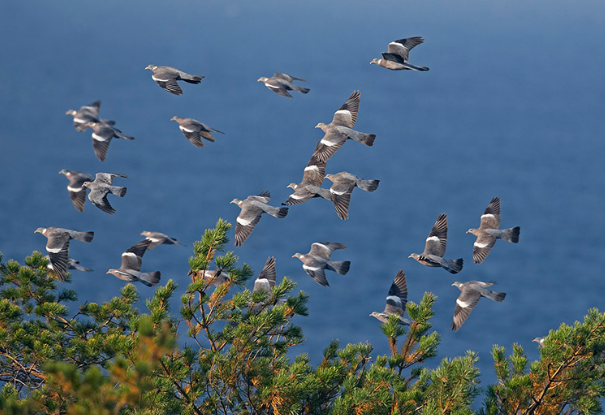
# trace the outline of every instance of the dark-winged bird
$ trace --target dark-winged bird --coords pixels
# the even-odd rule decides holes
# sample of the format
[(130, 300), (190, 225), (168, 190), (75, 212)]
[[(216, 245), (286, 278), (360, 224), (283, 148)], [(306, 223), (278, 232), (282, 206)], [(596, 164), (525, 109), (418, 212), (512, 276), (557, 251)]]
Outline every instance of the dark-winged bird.
[(451, 285), (457, 287), (462, 291), (456, 301), (456, 306), (453, 319), (452, 330), (457, 331), (463, 324), (479, 301), (481, 297), (484, 297), (497, 302), (502, 302), (506, 296), (506, 293), (491, 291), (487, 287), (493, 286), (494, 282), (471, 281), (465, 283), (455, 282)]
[(180, 243), (175, 239), (159, 232), (144, 231), (140, 234), (144, 236), (151, 242), (147, 249), (151, 250), (155, 247), (161, 244), (165, 244), (172, 245), (170, 244), (184, 245)]
[(204, 147), (204, 143), (201, 139), (202, 137), (211, 142), (215, 142), (214, 138), (211, 134), (211, 132), (224, 133), (206, 125), (194, 119), (174, 116), (170, 121), (175, 121), (179, 124), (179, 128), (187, 139), (196, 147)]
[(306, 80), (301, 78), (297, 78), (283, 73), (275, 73), (273, 77), (260, 77), (257, 82), (263, 82), (267, 88), (278, 94), (282, 96), (289, 97), (293, 97), (286, 91), (293, 90), (305, 94), (309, 92), (309, 88), (304, 88), (294, 84), (293, 81), (301, 81), (305, 82)]
[(483, 262), (496, 242), (497, 238), (514, 243), (519, 243), (520, 227), (516, 227), (505, 229), (497, 229), (500, 225), (500, 198), (494, 197), (491, 201), (481, 217), (480, 226), (478, 229), (472, 228), (465, 233), (471, 233), (477, 237), (473, 247), (473, 259), (474, 263), (479, 264)]
[(441, 267), (453, 274), (460, 272), (463, 266), (463, 259), (449, 260), (444, 259), (447, 243), (447, 232), (448, 228), (447, 221), (447, 215), (442, 212), (438, 217), (426, 241), (424, 250), (421, 254), (413, 253), (407, 258), (412, 258), (424, 265), (431, 267)]
[(103, 211), (109, 214), (115, 213), (115, 209), (110, 204), (107, 199), (107, 195), (110, 193), (123, 198), (127, 191), (127, 187), (113, 186), (112, 184), (114, 177), (121, 177), (126, 178), (126, 175), (109, 173), (97, 173), (94, 181), (90, 182), (91, 181), (84, 182), (82, 185), (90, 190), (88, 198), (93, 204)]
[(316, 242), (312, 244), (309, 253), (305, 254), (296, 253), (291, 257), (300, 259), (303, 263), (302, 267), (307, 273), (312, 278), (318, 283), (323, 286), (330, 286), (325, 275), (325, 269), (330, 270), (344, 276), (349, 270), (350, 266), (350, 261), (331, 261), (330, 258), (333, 251), (346, 248), (346, 244), (327, 242)]
[(307, 187), (310, 185), (313, 186), (321, 186), (325, 175), (326, 162), (320, 160), (316, 157), (312, 156), (303, 173), (303, 178), (301, 183), (290, 183), (287, 187), (292, 188), (294, 191), (283, 204), (284, 205), (293, 205), (305, 202), (311, 198), (316, 196), (316, 194), (309, 191)]
[(114, 138), (119, 138), (131, 141), (135, 139), (133, 137), (125, 135), (118, 129), (104, 122), (93, 122), (88, 125), (93, 129), (92, 137), (93, 139), (93, 149), (96, 156), (100, 161), (105, 161), (110, 142)]
[(125, 250), (121, 256), (121, 265), (119, 269), (109, 269), (106, 274), (111, 274), (122, 280), (130, 282), (140, 282), (147, 286), (155, 286), (160, 280), (161, 274), (159, 271), (146, 273), (141, 272), (142, 258), (152, 241), (145, 239)]
[(77, 210), (81, 212), (84, 210), (84, 206), (86, 198), (86, 188), (81, 185), (85, 182), (93, 180), (93, 176), (89, 174), (76, 171), (71, 171), (63, 169), (58, 174), (64, 174), (69, 181), (67, 188), (72, 202), (74, 206)]
[(261, 290), (265, 291), (267, 294), (271, 294), (273, 288), (276, 284), (277, 277), (276, 273), (275, 262), (275, 257), (269, 257), (260, 273), (256, 279), (254, 285), (253, 292)]
[(241, 246), (249, 236), (259, 221), (263, 213), (267, 213), (278, 218), (285, 218), (288, 213), (288, 207), (274, 207), (267, 204), (270, 200), (270, 192), (263, 191), (258, 196), (254, 195), (250, 196), (243, 200), (238, 199), (234, 199), (230, 202), (240, 207), (241, 211), (236, 220), (235, 241), (235, 246)]
[(109, 125), (114, 125), (115, 121), (105, 120), (99, 117), (98, 117), (100, 109), (101, 101), (96, 101), (91, 104), (83, 106), (78, 110), (71, 110), (71, 109), (66, 112), (66, 115), (72, 115), (74, 123), (74, 126), (77, 131), (83, 132), (88, 128), (90, 123), (95, 122), (103, 122)]
[(354, 91), (344, 104), (335, 112), (332, 122), (330, 124), (318, 123), (315, 128), (321, 128), (325, 134), (323, 138), (319, 141), (313, 154), (317, 158), (322, 161), (327, 161), (348, 139), (352, 139), (361, 143), (367, 146), (372, 146), (376, 136), (372, 134), (363, 133), (353, 130), (357, 118), (360, 99), (359, 91)]
[[(68, 261), (67, 270), (77, 270), (85, 272), (93, 272), (93, 270), (80, 265), (79, 261), (76, 260), (72, 258), (69, 258)], [(54, 271), (54, 269), (52, 265), (53, 264), (49, 262), (48, 267), (49, 269)], [(46, 256), (46, 258), (50, 260), (50, 256)]]
[(387, 52), (382, 52), (383, 59), (373, 59), (370, 63), (392, 70), (404, 70), (427, 71), (430, 69), (428, 68), (414, 65), (408, 62), (409, 52), (416, 46), (424, 42), (423, 37), (412, 37), (410, 38), (400, 39), (389, 43)]
[(87, 242), (91, 242), (94, 236), (94, 232), (80, 232), (62, 228), (54, 227), (45, 228), (41, 227), (35, 230), (34, 233), (40, 233), (48, 239), (46, 247), (52, 267), (56, 274), (59, 280), (64, 281), (67, 270), (69, 266), (69, 243), (71, 239)]
[(204, 77), (204, 76), (191, 75), (172, 67), (164, 66), (149, 65), (144, 69), (153, 71), (152, 79), (163, 89), (175, 95), (180, 95), (184, 93), (177, 82), (179, 80), (194, 84), (199, 84)]
[(397, 315), (400, 323), (404, 325), (410, 325), (411, 321), (403, 317), (406, 309), (408, 291), (407, 288), (406, 275), (403, 270), (399, 270), (389, 290), (386, 300), (386, 305), (384, 311), (380, 312), (373, 311), (370, 316), (374, 317), (383, 323), (387, 322), (390, 315)]

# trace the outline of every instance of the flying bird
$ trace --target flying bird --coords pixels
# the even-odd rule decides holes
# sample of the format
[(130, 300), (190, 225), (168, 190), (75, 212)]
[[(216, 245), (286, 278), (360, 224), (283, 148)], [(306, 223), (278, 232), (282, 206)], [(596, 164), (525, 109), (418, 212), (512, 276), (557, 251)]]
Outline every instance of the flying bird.
[(325, 269), (330, 270), (342, 275), (346, 275), (350, 267), (350, 261), (331, 261), (330, 258), (333, 251), (346, 248), (346, 244), (327, 242), (316, 242), (312, 244), (309, 253), (305, 254), (296, 253), (291, 257), (300, 259), (303, 263), (302, 267), (307, 273), (312, 278), (318, 283), (323, 286), (330, 286), (325, 275)]
[(93, 204), (103, 211), (109, 214), (114, 214), (116, 210), (112, 207), (108, 201), (107, 196), (110, 193), (120, 197), (124, 197), (127, 191), (127, 187), (113, 186), (112, 184), (114, 177), (121, 177), (126, 178), (126, 175), (109, 173), (97, 173), (94, 181), (86, 181), (81, 185), (91, 190), (87, 197)]
[(215, 142), (214, 137), (210, 134), (213, 132), (224, 134), (223, 132), (212, 128), (192, 118), (184, 118), (173, 116), (170, 121), (175, 121), (179, 124), (179, 128), (188, 140), (196, 147), (204, 147), (204, 144), (200, 137), (202, 137), (211, 142)]
[(153, 71), (152, 78), (160, 87), (174, 95), (180, 95), (184, 93), (177, 82), (179, 80), (194, 84), (199, 84), (204, 77), (204, 76), (191, 75), (172, 67), (164, 66), (149, 65), (144, 69)]
[(414, 65), (408, 62), (409, 52), (416, 46), (424, 42), (423, 37), (412, 37), (410, 38), (400, 39), (389, 43), (388, 48), (388, 52), (382, 52), (383, 58), (373, 59), (370, 63), (392, 70), (403, 70), (428, 71), (429, 68)]
[(304, 94), (309, 93), (310, 89), (301, 87), (293, 83), (294, 80), (306, 82), (305, 79), (293, 77), (289, 75), (282, 73), (275, 73), (273, 77), (260, 77), (257, 82), (263, 82), (267, 88), (280, 95), (286, 97), (293, 97), (288, 92), (289, 90), (293, 90)]
[(532, 342), (535, 342), (539, 344), (539, 346), (544, 347), (545, 337), (537, 337), (533, 339)]
[(235, 246), (241, 246), (247, 239), (259, 221), (263, 213), (267, 213), (278, 218), (285, 218), (288, 213), (288, 207), (274, 207), (267, 204), (270, 200), (270, 192), (262, 191), (258, 196), (254, 195), (249, 196), (244, 200), (234, 199), (230, 202), (240, 207), (241, 211), (236, 220), (235, 241)]
[(321, 128), (324, 133), (324, 137), (319, 141), (313, 154), (317, 158), (322, 161), (327, 161), (348, 139), (352, 139), (361, 143), (367, 146), (373, 146), (376, 135), (372, 134), (363, 133), (353, 130), (357, 118), (360, 99), (360, 95), (359, 91), (354, 91), (344, 104), (335, 112), (332, 122), (330, 124), (318, 123), (315, 128)]
[(111, 274), (122, 280), (130, 282), (136, 282), (138, 281), (149, 287), (156, 285), (160, 281), (161, 273), (158, 271), (145, 273), (141, 272), (142, 258), (152, 241), (145, 239), (127, 249), (121, 256), (121, 266), (117, 269), (109, 269), (106, 274)]
[(67, 271), (69, 264), (69, 242), (73, 239), (85, 242), (91, 242), (94, 236), (94, 232), (80, 232), (62, 228), (54, 227), (47, 227), (49, 228), (39, 227), (33, 233), (40, 233), (48, 238), (46, 248), (50, 259), (50, 263), (59, 280), (65, 281)]
[(303, 172), (303, 178), (301, 183), (291, 183), (286, 187), (294, 189), (294, 193), (289, 196), (286, 202), (282, 203), (284, 205), (288, 205), (288, 206), (302, 203), (318, 195), (309, 191), (307, 187), (310, 185), (320, 187), (325, 176), (326, 161), (322, 161), (313, 155)]
[(452, 330), (457, 331), (463, 324), (479, 301), (481, 297), (484, 297), (497, 302), (502, 302), (506, 296), (506, 293), (491, 291), (487, 287), (493, 286), (494, 282), (471, 281), (465, 283), (455, 282), (451, 285), (457, 287), (462, 291), (456, 301), (456, 306), (453, 319)]
[(83, 132), (89, 127), (89, 123), (94, 122), (103, 122), (109, 125), (114, 125), (115, 121), (105, 120), (99, 117), (98, 117), (100, 109), (101, 101), (96, 101), (91, 104), (83, 106), (78, 110), (71, 110), (71, 109), (66, 112), (66, 115), (72, 115), (74, 123), (74, 126), (77, 131)]
[(170, 245), (175, 244), (183, 246), (183, 244), (179, 243), (176, 239), (159, 232), (143, 231), (141, 234), (151, 241), (147, 249), (151, 250), (155, 247), (161, 244), (166, 244)]
[(442, 212), (438, 217), (426, 241), (424, 250), (421, 254), (413, 253), (407, 258), (412, 258), (420, 263), (429, 267), (441, 267), (453, 274), (460, 272), (463, 266), (463, 259), (447, 260), (443, 258), (446, 252), (447, 240), (447, 232), (448, 228), (447, 221), (447, 215)]
[(404, 325), (411, 325), (411, 321), (403, 317), (406, 309), (408, 291), (407, 288), (406, 275), (403, 270), (399, 270), (389, 290), (386, 300), (386, 305), (384, 311), (380, 312), (373, 311), (370, 316), (374, 317), (383, 323), (387, 323), (390, 315), (397, 315), (400, 323)]
[(473, 259), (474, 263), (479, 264), (483, 262), (488, 255), (495, 244), (497, 239), (501, 239), (513, 243), (518, 243), (520, 232), (520, 226), (506, 229), (498, 229), (501, 220), (500, 215), (500, 199), (494, 196), (481, 217), (480, 226), (478, 229), (472, 228), (465, 233), (471, 233), (477, 237), (473, 247)]
[(63, 169), (58, 174), (64, 174), (69, 181), (67, 188), (72, 202), (74, 206), (77, 210), (81, 212), (84, 210), (84, 206), (86, 198), (86, 189), (82, 185), (84, 182), (93, 180), (93, 176), (89, 174), (76, 171), (71, 171)]
[(93, 130), (92, 136), (93, 140), (93, 149), (96, 156), (100, 161), (105, 161), (110, 142), (114, 138), (119, 138), (131, 141), (135, 137), (124, 135), (119, 129), (115, 128), (111, 125), (104, 122), (92, 122), (88, 124)]

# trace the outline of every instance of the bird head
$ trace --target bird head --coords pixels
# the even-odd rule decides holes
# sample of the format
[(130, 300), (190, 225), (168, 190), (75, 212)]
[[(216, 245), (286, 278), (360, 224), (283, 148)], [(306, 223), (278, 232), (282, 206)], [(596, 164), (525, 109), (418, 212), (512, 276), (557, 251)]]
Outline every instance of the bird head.
[(409, 255), (408, 258), (412, 258), (417, 260), (419, 258), (419, 254), (415, 253), (413, 253)]
[(299, 253), (295, 253), (292, 257), (293, 258), (297, 258), (301, 260), (302, 261), (304, 261), (304, 257), (306, 257), (304, 255)]
[(61, 170), (57, 173), (62, 174), (63, 174), (67, 176), (68, 177), (70, 176), (70, 172), (64, 169)]
[(473, 228), (470, 228), (470, 229), (466, 231), (466, 233), (470, 233), (474, 235), (476, 235), (477, 229)]
[(150, 65), (146, 66), (145, 70), (150, 70), (154, 72), (157, 68), (157, 66), (155, 65)]
[(458, 287), (460, 289), (461, 289), (462, 283), (457, 281), (453, 283), (450, 285)]
[(75, 116), (77, 112), (78, 111), (74, 110), (70, 109), (71, 110), (65, 111), (67, 112), (64, 114), (69, 115)]
[(236, 198), (234, 199), (229, 203), (234, 204), (235, 204), (239, 206), (240, 205), (242, 201), (239, 199)]
[(47, 228), (40, 227), (38, 228), (33, 232), (36, 233), (40, 233), (44, 235), (47, 231)]
[(381, 60), (382, 59), (374, 58), (376, 59), (371, 59), (373, 60), (369, 63), (371, 64), (375, 64), (379, 65)]
[(259, 82), (265, 82), (269, 79), (266, 77), (261, 77), (256, 81)]
[(298, 184), (294, 183), (289, 183), (287, 187), (289, 188), (296, 189), (298, 186)]
[(316, 128), (321, 128), (323, 130), (328, 126), (324, 123), (320, 123), (322, 122), (318, 123), (315, 127)]
[(177, 116), (173, 116), (170, 120), (173, 121), (177, 121), (178, 123), (181, 118)]

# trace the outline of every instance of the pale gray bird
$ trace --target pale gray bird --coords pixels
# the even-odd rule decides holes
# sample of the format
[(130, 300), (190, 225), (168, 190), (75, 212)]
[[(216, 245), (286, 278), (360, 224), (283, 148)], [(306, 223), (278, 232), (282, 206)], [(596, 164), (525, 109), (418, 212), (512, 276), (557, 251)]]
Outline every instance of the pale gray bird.
[(386, 300), (386, 305), (384, 311), (380, 312), (373, 311), (370, 316), (374, 317), (383, 323), (387, 323), (390, 315), (397, 315), (400, 323), (404, 325), (411, 325), (411, 321), (403, 317), (406, 309), (408, 291), (405, 272), (403, 270), (399, 270), (389, 290)]
[(67, 188), (72, 202), (74, 206), (77, 210), (81, 212), (84, 210), (84, 206), (86, 198), (86, 188), (81, 185), (86, 181), (90, 181), (94, 180), (92, 175), (76, 171), (71, 171), (63, 169), (58, 174), (64, 174), (69, 181)]
[(361, 143), (367, 146), (373, 146), (376, 135), (372, 134), (363, 133), (353, 130), (357, 118), (360, 99), (359, 91), (354, 91), (344, 104), (335, 112), (332, 122), (330, 124), (318, 123), (315, 128), (321, 128), (325, 134), (323, 138), (319, 141), (313, 154), (320, 160), (327, 161), (348, 139), (352, 139)]
[(34, 233), (40, 233), (48, 239), (46, 246), (51, 265), (59, 280), (64, 281), (69, 264), (69, 243), (71, 239), (87, 242), (91, 242), (94, 236), (94, 232), (80, 232), (62, 228), (54, 227), (45, 228), (41, 227), (35, 230)]
[(256, 279), (254, 285), (253, 292), (261, 290), (265, 291), (267, 294), (271, 294), (273, 288), (276, 284), (277, 277), (275, 265), (275, 257), (269, 257), (260, 273)]
[(389, 43), (388, 48), (388, 52), (382, 52), (383, 59), (373, 59), (370, 63), (392, 70), (403, 70), (428, 71), (429, 68), (414, 65), (408, 62), (409, 52), (416, 46), (424, 42), (423, 37), (412, 37), (410, 38), (400, 39)]
[(204, 144), (200, 137), (202, 137), (211, 142), (215, 142), (214, 137), (210, 134), (213, 132), (224, 134), (223, 132), (212, 128), (192, 118), (184, 118), (173, 116), (170, 121), (175, 121), (179, 124), (179, 128), (188, 140), (196, 147), (204, 147)]
[(106, 274), (111, 274), (122, 280), (130, 282), (140, 282), (147, 286), (155, 286), (160, 280), (161, 274), (159, 271), (146, 273), (141, 272), (142, 258), (151, 241), (144, 239), (126, 250), (121, 256), (121, 265), (119, 269), (109, 269)]
[(303, 178), (301, 183), (290, 183), (287, 187), (292, 188), (295, 192), (289, 196), (286, 202), (282, 203), (284, 205), (293, 205), (305, 202), (311, 198), (318, 196), (314, 193), (310, 192), (307, 187), (310, 185), (313, 186), (321, 186), (325, 175), (326, 162), (320, 160), (316, 157), (312, 156), (303, 173)]
[(105, 161), (110, 142), (114, 138), (119, 138), (131, 141), (135, 137), (124, 135), (121, 131), (106, 123), (102, 122), (92, 122), (88, 124), (93, 130), (92, 136), (93, 140), (93, 149), (96, 156), (100, 161)]
[(463, 266), (463, 259), (447, 260), (443, 258), (446, 252), (447, 240), (447, 232), (448, 228), (447, 221), (447, 215), (442, 212), (438, 217), (426, 241), (424, 250), (421, 254), (413, 253), (407, 258), (412, 258), (424, 265), (430, 267), (441, 267), (453, 274), (460, 272)]
[(323, 286), (330, 286), (325, 275), (325, 269), (330, 270), (342, 275), (346, 275), (350, 267), (350, 261), (331, 261), (330, 258), (333, 251), (346, 248), (346, 244), (327, 242), (316, 242), (312, 244), (309, 253), (305, 254), (296, 253), (291, 257), (300, 259), (303, 263), (302, 267), (307, 273), (312, 278), (318, 283)]
[(497, 228), (500, 226), (500, 199), (494, 196), (481, 217), (480, 227), (478, 229), (472, 228), (465, 233), (471, 233), (477, 237), (473, 247), (473, 259), (474, 263), (479, 264), (483, 262), (496, 242), (497, 238), (514, 243), (519, 243), (520, 227), (515, 227), (501, 230)]
[[(67, 270), (71, 270), (73, 269), (85, 272), (93, 272), (93, 270), (80, 265), (79, 261), (72, 259), (74, 258), (69, 258), (68, 261)], [(49, 262), (48, 267), (47, 265), (48, 269), (55, 271), (54, 270), (54, 269), (52, 265), (53, 264)], [(44, 257), (48, 259), (50, 260), (50, 258), (48, 255)]]
[(94, 182), (86, 181), (81, 185), (91, 190), (87, 198), (96, 206), (103, 211), (109, 214), (115, 213), (115, 209), (110, 205), (107, 199), (108, 192), (123, 198), (127, 191), (127, 187), (113, 186), (112, 184), (114, 177), (121, 177), (126, 178), (126, 175), (109, 173), (97, 173)]
[(263, 191), (257, 196), (255, 195), (249, 196), (244, 200), (234, 199), (230, 202), (240, 207), (241, 211), (236, 220), (235, 241), (235, 246), (241, 246), (249, 236), (259, 221), (263, 213), (267, 213), (278, 218), (285, 218), (288, 213), (288, 207), (274, 207), (267, 204), (270, 200), (270, 192)]
[(304, 94), (308, 93), (311, 89), (300, 87), (292, 82), (296, 80), (305, 82), (305, 79), (293, 77), (289, 75), (282, 73), (275, 73), (273, 77), (260, 77), (257, 82), (263, 82), (267, 88), (280, 95), (286, 97), (293, 97), (288, 92), (289, 90), (293, 90)]
[(152, 79), (163, 89), (175, 95), (181, 95), (183, 92), (177, 81), (180, 80), (194, 84), (199, 84), (204, 77), (204, 76), (191, 75), (172, 67), (164, 66), (149, 65), (144, 69), (153, 71)]
[(492, 291), (487, 288), (496, 283), (494, 282), (471, 281), (465, 283), (455, 282), (451, 285), (457, 287), (462, 291), (456, 301), (456, 306), (453, 319), (452, 330), (457, 331), (465, 321), (479, 301), (481, 297), (484, 297), (497, 302), (502, 302), (506, 296), (506, 293)]
[(105, 120), (98, 116), (100, 109), (101, 101), (96, 101), (91, 104), (83, 106), (78, 110), (71, 110), (71, 109), (66, 112), (66, 115), (72, 115), (74, 123), (74, 126), (77, 131), (83, 132), (88, 128), (90, 123), (95, 122), (103, 122), (109, 125), (115, 125), (115, 121)]
[(179, 243), (176, 239), (159, 232), (143, 231), (141, 234), (151, 241), (147, 249), (151, 250), (155, 247), (161, 244), (169, 244), (167, 245), (175, 244), (183, 246), (183, 244)]
[(202, 277), (205, 280), (209, 282), (213, 285), (218, 286), (226, 282), (231, 280), (228, 274), (224, 272), (220, 269), (213, 270), (215, 271), (209, 270), (199, 271), (194, 275), (198, 278)]

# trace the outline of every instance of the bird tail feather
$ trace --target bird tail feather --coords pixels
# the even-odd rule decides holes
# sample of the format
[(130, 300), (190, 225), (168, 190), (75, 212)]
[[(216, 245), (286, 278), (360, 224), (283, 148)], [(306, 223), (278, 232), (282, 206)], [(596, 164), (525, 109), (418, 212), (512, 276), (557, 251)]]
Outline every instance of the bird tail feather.
[(278, 207), (268, 206), (265, 208), (265, 212), (275, 217), (280, 218), (284, 218), (287, 216), (289, 208), (287, 207)]
[(161, 273), (158, 271), (154, 272), (146, 273), (141, 273), (139, 276), (140, 281), (144, 284), (148, 286), (154, 286), (160, 281)]
[(294, 85), (294, 90), (301, 93), (306, 94), (311, 90), (309, 88), (305, 88)]
[(85, 242), (89, 242), (93, 241), (94, 233), (95, 232), (91, 231), (89, 232), (73, 232), (72, 237), (74, 239)]
[(341, 275), (345, 275), (349, 270), (350, 265), (350, 261), (329, 261), (327, 265), (328, 265), (329, 269), (330, 269), (336, 272)]
[(502, 239), (506, 241), (514, 243), (518, 243), (520, 234), (520, 227), (517, 226), (517, 227), (506, 229), (502, 231), (501, 238)]
[(489, 293), (485, 296), (488, 298), (492, 300), (497, 302), (501, 302), (505, 299), (506, 295), (506, 293), (501, 292), (489, 291)]
[(201, 82), (204, 77), (205, 76), (199, 76), (186, 74), (182, 74), (180, 75), (182, 80), (189, 83), (198, 84)]
[(375, 191), (378, 187), (380, 181), (378, 180), (362, 180), (364, 179), (357, 181), (357, 186), (361, 189), (366, 191), (371, 192)]
[(463, 260), (461, 257), (460, 259), (450, 260), (445, 260), (447, 266), (445, 269), (449, 272), (453, 274), (455, 274), (461, 271), (463, 267)]
[(124, 197), (127, 191), (127, 189), (126, 187), (114, 186), (110, 186), (110, 188), (109, 188), (111, 193), (120, 197)]

